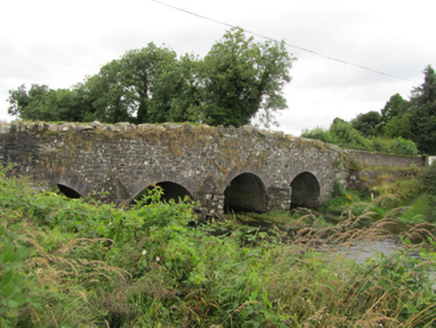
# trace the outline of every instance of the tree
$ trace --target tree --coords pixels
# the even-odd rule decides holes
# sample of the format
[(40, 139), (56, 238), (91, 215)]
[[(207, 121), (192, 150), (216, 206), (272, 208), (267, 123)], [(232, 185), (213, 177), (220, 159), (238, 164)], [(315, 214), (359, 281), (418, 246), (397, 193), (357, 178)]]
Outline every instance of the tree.
[(409, 104), (408, 101), (403, 99), (400, 94), (396, 93), (398, 94), (393, 95), (385, 105), (385, 106), (381, 111), (382, 120), (382, 124), (383, 126), (387, 124), (390, 120), (401, 115), (407, 108), (408, 104)]
[(436, 75), (434, 70), (430, 65), (425, 68), (424, 72), (425, 76), (423, 84), (413, 90), (410, 102), (410, 108), (409, 110), (411, 114), (410, 120), (411, 124), (411, 130), (413, 135), (413, 139), (418, 145), (421, 152), (429, 154), (436, 154)]
[(403, 113), (403, 114), (392, 117), (383, 128), (383, 132), (385, 137), (391, 138), (395, 138), (399, 137), (412, 140), (414, 137), (412, 130), (411, 120), (412, 114), (408, 112)]
[(177, 61), (175, 52), (167, 48), (162, 48), (156, 47), (153, 43), (149, 43), (146, 48), (128, 51), (120, 60), (114, 60), (102, 67), (97, 75), (91, 77), (84, 83), (86, 88), (90, 94), (95, 112), (96, 119), (106, 122), (112, 123), (122, 121), (129, 121), (138, 123), (149, 122), (154, 122), (150, 117), (150, 102), (153, 96), (153, 87), (155, 83), (171, 70)]
[(198, 122), (201, 120), (198, 80), (195, 78), (198, 74), (198, 61), (192, 56), (186, 55), (178, 61), (170, 63), (161, 74), (155, 77), (151, 91), (152, 97), (149, 104), (147, 121), (152, 122), (161, 123), (164, 122), (181, 122), (185, 121)]
[(46, 116), (47, 108), (48, 96), (50, 89), (45, 85), (32, 84), (28, 92), (25, 85), (21, 85), (17, 90), (9, 90), (9, 94), (10, 96), (8, 100), (10, 105), (8, 109), (8, 113), (12, 115), (18, 115), (23, 118), (31, 120), (42, 119), (38, 116), (44, 117)]
[(186, 55), (178, 59), (174, 51), (166, 47), (157, 47), (151, 42), (145, 48), (129, 51), (121, 58), (110, 62), (102, 67), (99, 72), (71, 89), (52, 90), (45, 86), (33, 85), (28, 94), (24, 85), (15, 90), (9, 91), (10, 113), (24, 119), (84, 121), (98, 120), (102, 122), (113, 123), (121, 121), (127, 121), (135, 123), (159, 123), (169, 121), (186, 121), (203, 122), (213, 125), (238, 126), (246, 124), (257, 114), (262, 113), (265, 123), (272, 122), (272, 112), (286, 107), (286, 102), (281, 93), (283, 85), (290, 80), (289, 71), (292, 59), (288, 54), (283, 43), (275, 44), (268, 42), (261, 44), (254, 43), (252, 38), (246, 39), (241, 29), (235, 29), (226, 33), (222, 41), (214, 45), (203, 61), (193, 56)]
[(408, 101), (403, 99), (399, 93), (393, 95), (385, 105), (385, 106), (381, 111), (382, 121), (380, 125), (380, 129), (385, 137), (392, 138), (397, 138), (399, 137), (407, 139), (412, 139), (413, 135), (412, 135), (410, 119), (411, 115), (408, 111), (409, 105), (410, 105)]
[(82, 110), (86, 107), (81, 100), (81, 98), (75, 90), (62, 89), (54, 90), (45, 85), (33, 84), (27, 93), (25, 85), (20, 86), (17, 90), (10, 90), (9, 104), (11, 105), (8, 109), (8, 114), (17, 115), (21, 118), (27, 120), (60, 121), (70, 120), (81, 121)]
[(364, 114), (360, 114), (354, 119), (351, 122), (352, 127), (360, 132), (361, 132), (364, 137), (375, 136), (377, 133), (378, 127), (382, 120), (382, 116), (377, 112), (376, 111), (372, 111)]
[(289, 55), (283, 42), (279, 44), (268, 42), (261, 44), (254, 43), (253, 37), (247, 39), (241, 29), (234, 28), (226, 33), (221, 41), (215, 44), (204, 59), (201, 71), (201, 79), (204, 86), (202, 97), (203, 112), (205, 121), (210, 125), (239, 126), (247, 124), (259, 111), (263, 116), (267, 125), (272, 121), (271, 115), (274, 111), (286, 108), (286, 101), (281, 92), (284, 85), (290, 81), (289, 71), (293, 59)]
[(10, 105), (8, 109), (8, 113), (12, 115), (20, 115), (20, 117), (25, 110), (25, 108), (29, 105), (30, 101), (30, 98), (26, 90), (26, 86), (23, 84), (15, 90), (10, 90), (8, 91), (9, 95), (8, 101)]

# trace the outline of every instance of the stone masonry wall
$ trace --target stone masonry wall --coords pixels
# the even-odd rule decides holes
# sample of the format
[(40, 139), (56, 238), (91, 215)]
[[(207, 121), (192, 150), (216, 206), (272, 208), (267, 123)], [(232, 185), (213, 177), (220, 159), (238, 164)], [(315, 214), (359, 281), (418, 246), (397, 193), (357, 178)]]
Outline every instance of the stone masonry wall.
[(165, 124), (161, 125), (120, 123), (108, 125), (95, 122), (88, 124), (51, 124), (39, 122), (24, 122), (0, 123), (0, 160), (2, 164), (17, 163), (16, 174), (29, 174), (36, 180), (46, 180), (69, 187), (84, 196), (93, 192), (109, 192), (109, 200), (121, 205), (129, 204), (136, 195), (152, 184), (165, 181), (176, 183), (186, 188), (196, 201), (200, 203), (201, 210), (211, 214), (222, 213), (224, 202), (224, 191), (233, 179), (244, 172), (259, 177), (265, 187), (268, 209), (289, 209), (291, 200), (291, 181), (302, 172), (310, 172), (318, 180), (320, 192), (319, 204), (328, 198), (338, 177), (345, 175), (341, 162), (341, 150), (334, 146), (315, 140), (297, 138), (281, 133), (273, 133), (245, 126), (238, 129), (185, 124)]
[(419, 167), (427, 165), (427, 157), (419, 156), (408, 156), (388, 154), (384, 154), (365, 151), (353, 150), (346, 150), (353, 159), (355, 163), (368, 167), (374, 166), (385, 167), (406, 167), (415, 166)]

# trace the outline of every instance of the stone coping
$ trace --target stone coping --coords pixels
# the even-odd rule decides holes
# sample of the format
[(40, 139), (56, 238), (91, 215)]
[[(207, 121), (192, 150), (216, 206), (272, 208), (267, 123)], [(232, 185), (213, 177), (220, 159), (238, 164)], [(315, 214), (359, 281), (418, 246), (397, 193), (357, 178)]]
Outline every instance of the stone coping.
[(155, 131), (160, 132), (169, 131), (198, 132), (206, 134), (230, 138), (249, 136), (253, 136), (262, 139), (284, 140), (290, 142), (297, 142), (318, 148), (327, 148), (338, 152), (342, 151), (337, 145), (325, 143), (319, 140), (295, 137), (280, 131), (271, 131), (263, 129), (259, 129), (250, 125), (245, 125), (238, 128), (234, 127), (225, 127), (221, 125), (215, 127), (205, 124), (177, 123), (149, 124), (151, 123), (136, 124), (125, 122), (120, 122), (113, 124), (107, 124), (96, 121), (88, 123), (76, 122), (59, 122), (53, 123), (51, 122), (14, 120), (10, 122), (0, 121), (0, 134), (6, 134), (12, 132), (25, 132), (38, 133), (47, 132), (61, 135), (70, 132), (77, 132), (89, 134), (100, 132), (119, 134), (136, 132), (139, 134)]

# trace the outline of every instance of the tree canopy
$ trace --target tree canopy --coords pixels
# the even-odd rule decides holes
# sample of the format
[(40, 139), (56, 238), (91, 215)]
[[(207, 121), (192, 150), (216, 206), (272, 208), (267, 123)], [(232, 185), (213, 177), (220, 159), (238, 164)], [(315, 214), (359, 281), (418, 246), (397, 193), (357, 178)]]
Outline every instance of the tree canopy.
[(436, 154), (436, 75), (434, 69), (428, 65), (424, 71), (425, 76), (424, 83), (412, 91), (412, 95), (410, 101), (410, 106), (408, 111), (412, 114), (410, 118), (412, 136), (413, 140), (418, 144), (418, 148), (423, 152), (429, 154)]
[(374, 111), (359, 115), (349, 123), (336, 118), (328, 131), (319, 128), (303, 132), (303, 137), (319, 139), (328, 142), (337, 144), (344, 148), (368, 150), (408, 155), (413, 155), (418, 153), (436, 155), (436, 73), (430, 65), (424, 69), (424, 82), (413, 90), (409, 101), (405, 100), (398, 94), (393, 95), (379, 113)]
[(266, 121), (270, 120), (271, 111), (286, 108), (286, 101), (280, 92), (285, 84), (290, 81), (289, 70), (292, 60), (286, 50), (284, 43), (278, 44), (267, 42), (263, 44), (255, 44), (252, 37), (247, 40), (241, 30), (232, 30), (225, 34), (223, 40), (214, 45), (202, 63), (202, 79), (204, 83), (203, 104), (206, 122), (212, 125), (223, 124), (240, 126), (248, 123), (261, 109)]
[(401, 137), (410, 139), (415, 142), (422, 153), (432, 154), (436, 154), (436, 75), (434, 69), (429, 65), (424, 70), (424, 82), (413, 90), (409, 101), (404, 100), (398, 95), (394, 95), (382, 110), (382, 115), (384, 118), (385, 125), (383, 129), (385, 136), (390, 137)]
[(367, 137), (372, 136), (376, 136), (378, 132), (378, 128), (382, 120), (382, 116), (376, 111), (372, 111), (364, 114), (359, 114), (356, 118), (351, 121), (352, 127), (362, 133), (363, 136)]
[(404, 100), (401, 95), (397, 93), (397, 94), (393, 95), (387, 103), (383, 109), (381, 109), (382, 123), (386, 124), (395, 117), (397, 117), (401, 115), (407, 107), (408, 101)]
[(98, 73), (69, 89), (54, 90), (45, 85), (33, 84), (28, 91), (24, 84), (15, 90), (9, 90), (9, 113), (25, 120), (66, 121), (89, 121), (96, 120), (109, 123), (124, 121), (136, 123), (152, 123), (189, 121), (206, 123), (211, 125), (238, 126), (248, 124), (255, 115), (261, 115), (266, 125), (273, 122), (273, 112), (286, 108), (286, 101), (282, 94), (282, 87), (292, 79), (288, 74), (294, 59), (287, 52), (284, 43), (256, 43), (253, 38), (246, 38), (242, 30), (236, 28), (227, 32), (220, 41), (215, 44), (206, 56), (202, 59), (192, 55), (186, 55), (178, 58), (176, 53), (168, 47), (158, 47), (151, 42), (145, 48), (129, 51), (119, 59), (110, 62), (102, 67)]

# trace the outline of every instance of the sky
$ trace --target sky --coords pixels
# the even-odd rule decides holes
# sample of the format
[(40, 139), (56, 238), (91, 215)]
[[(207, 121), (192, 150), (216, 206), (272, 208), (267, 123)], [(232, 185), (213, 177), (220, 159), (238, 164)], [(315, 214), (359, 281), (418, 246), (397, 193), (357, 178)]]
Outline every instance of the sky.
[[(114, 59), (119, 59), (127, 50), (144, 48), (150, 42), (171, 47), (179, 56), (189, 53), (204, 57), (215, 43), (221, 39), (229, 27), (213, 21), (218, 21), (277, 40), (283, 40), (289, 45), (288, 50), (296, 59), (290, 72), (293, 80), (282, 90), (289, 106), (277, 116), (280, 126), (273, 129), (297, 136), (305, 129), (328, 128), (336, 116), (349, 121), (361, 113), (381, 110), (392, 95), (398, 93), (408, 100), (413, 88), (424, 82), (424, 67), (431, 65), (436, 69), (436, 51), (434, 14), (436, 6), (435, 0), (376, 0), (357, 1), (343, 0), (279, 0), (259, 1), (237, 0), (204, 1), (198, 0), (159, 0), (162, 2), (211, 19), (212, 21), (177, 10), (152, 0), (101, 1), (97, 0), (55, 1), (51, 0), (2, 1), (0, 8), (0, 120), (9, 121), (17, 118), (7, 115), (9, 92), (24, 84), (30, 89), (31, 84), (44, 84), (53, 89), (68, 88), (97, 73), (102, 66)], [(360, 68), (355, 65), (399, 77), (395, 78)], [(262, 43), (266, 40), (256, 35), (255, 40)], [(336, 60), (342, 60), (356, 65), (345, 64)]]

